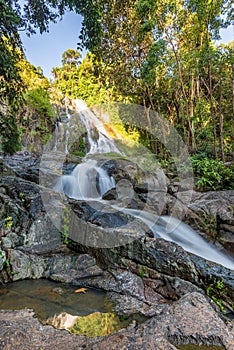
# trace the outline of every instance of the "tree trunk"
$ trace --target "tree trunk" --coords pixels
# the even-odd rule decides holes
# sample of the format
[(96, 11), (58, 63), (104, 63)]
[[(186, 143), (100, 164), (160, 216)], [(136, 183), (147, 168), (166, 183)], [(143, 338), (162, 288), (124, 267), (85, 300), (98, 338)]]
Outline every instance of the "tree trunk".
[(224, 119), (222, 107), (223, 99), (222, 82), (222, 69), (220, 69), (220, 99), (219, 104), (220, 122), (220, 137), (221, 155), (222, 161), (225, 162), (224, 145)]
[(194, 132), (194, 127), (192, 119), (194, 115), (194, 103), (195, 87), (194, 80), (194, 76), (192, 73), (191, 82), (191, 86), (190, 103), (190, 113), (189, 122), (191, 135), (192, 143), (192, 151), (196, 151), (196, 142)]
[(213, 93), (212, 78), (211, 69), (210, 60), (209, 58), (208, 67), (209, 85), (209, 91), (210, 105), (210, 109), (212, 121), (213, 129), (214, 150), (214, 154), (216, 159), (218, 158), (217, 149), (217, 139), (216, 124), (215, 111), (213, 103)]
[[(232, 102), (233, 116), (234, 114), (234, 64), (232, 64)], [(233, 55), (234, 53), (234, 44), (233, 46)]]

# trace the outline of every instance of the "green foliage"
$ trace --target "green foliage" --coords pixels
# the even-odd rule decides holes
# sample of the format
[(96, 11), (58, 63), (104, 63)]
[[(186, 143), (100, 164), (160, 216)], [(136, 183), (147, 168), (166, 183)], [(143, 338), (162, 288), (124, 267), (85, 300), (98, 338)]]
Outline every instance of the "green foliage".
[[(31, 33), (35, 32), (35, 28), (39, 28), (41, 32), (48, 29), (49, 20), (55, 20), (64, 10), (66, 5), (54, 0), (46, 2), (38, 0), (32, 1), (28, 1), (24, 4), (19, 4), (19, 0), (6, 1), (0, 0), (0, 49), (1, 53), (0, 58), (0, 142), (0, 151), (11, 154), (19, 150), (21, 145), (18, 115), (19, 113), (19, 107), (22, 103), (22, 94), (25, 88), (23, 80), (20, 74), (22, 68), (18, 65), (23, 56), (22, 54), (23, 50), (21, 41), (19, 36), (18, 31), (27, 28), (27, 33)], [(55, 9), (57, 5), (57, 12)]]
[(43, 88), (39, 87), (39, 88), (31, 90), (28, 91), (25, 97), (26, 102), (28, 106), (41, 116), (44, 116), (46, 120), (46, 118), (51, 118), (54, 116), (54, 112), (51, 105), (50, 100), (49, 93), (45, 90)]
[(16, 116), (15, 117), (16, 111), (13, 114), (8, 108), (4, 114), (1, 110), (0, 113), (0, 152), (2, 151), (7, 154), (12, 154), (17, 151), (21, 150), (20, 136), (20, 132), (17, 125)]
[(67, 245), (69, 242), (69, 238), (70, 220), (70, 209), (66, 207), (65, 207), (63, 211), (62, 218), (62, 223), (61, 230), (60, 232), (63, 243)]
[(79, 136), (78, 142), (73, 143), (73, 144), (70, 150), (70, 153), (76, 156), (80, 157), (84, 157), (86, 153), (86, 149), (84, 141), (82, 136)]
[[(84, 24), (84, 31), (83, 44), (95, 54), (100, 82), (106, 82), (105, 86), (113, 88), (120, 95), (131, 97), (135, 103), (139, 103), (157, 110), (175, 126), (180, 133), (189, 149), (195, 152), (202, 149), (210, 149), (215, 158), (222, 158), (223, 162), (226, 156), (233, 155), (231, 148), (233, 142), (232, 133), (233, 104), (232, 94), (233, 44), (216, 46), (213, 41), (219, 38), (220, 29), (230, 24), (232, 16), (231, 5), (231, 0), (215, 0), (208, 3), (201, 0), (181, 2), (168, 0), (162, 1), (128, 0), (123, 2), (98, 0), (90, 3), (89, 15)], [(89, 29), (94, 26), (98, 31), (97, 38), (98, 46), (88, 30), (85, 30), (86, 25)]]
[(225, 310), (224, 304), (225, 302), (226, 296), (225, 298), (226, 288), (222, 280), (220, 280), (208, 286), (206, 290), (206, 294), (219, 306), (221, 311), (224, 312)]
[(13, 224), (13, 220), (11, 216), (9, 216), (5, 218), (4, 221), (5, 222), (4, 226), (5, 230), (7, 228), (11, 228)]
[(148, 274), (148, 268), (146, 266), (140, 265), (139, 268), (139, 272), (138, 270), (139, 275), (141, 278), (148, 277), (149, 277)]
[[(104, 81), (103, 83), (100, 79), (96, 74), (98, 64), (99, 63), (95, 62), (94, 56), (88, 53), (82, 62), (79, 62), (80, 52), (70, 49), (69, 49), (62, 54), (62, 60), (63, 66), (53, 68), (53, 74), (55, 79), (52, 85), (58, 89), (65, 95), (72, 98), (77, 98), (85, 100), (88, 106), (94, 106), (106, 103), (112, 101), (121, 99), (120, 95), (116, 94), (113, 89), (107, 87)], [(69, 64), (67, 56), (69, 56)], [(103, 65), (99, 64), (99, 68)]]
[(63, 66), (67, 66), (70, 70), (71, 69), (77, 66), (80, 62), (79, 60), (81, 56), (80, 52), (76, 51), (78, 50), (71, 49), (67, 49), (62, 55), (62, 62)]
[[(177, 128), (188, 148), (194, 153), (202, 151), (209, 152), (215, 158), (224, 160), (233, 157), (233, 133), (232, 126), (234, 109), (232, 92), (233, 76), (233, 44), (216, 46), (213, 41), (219, 38), (220, 29), (231, 23), (232, 15), (232, 0), (217, 0), (206, 2), (202, 0), (177, 1), (166, 0), (162, 1), (140, 0), (113, 1), (69, 0), (28, 1), (23, 5), (18, 0), (6, 1), (0, 0), (1, 17), (0, 22), (1, 35), (0, 40), (0, 103), (7, 105), (7, 116), (5, 108), (0, 109), (0, 132), (3, 151), (12, 153), (20, 147), (20, 133), (17, 127), (21, 121), (17, 120), (17, 105), (23, 89), (23, 80), (29, 90), (40, 88), (49, 88), (38, 82), (39, 75), (35, 78), (34, 71), (29, 79), (18, 74), (22, 67), (17, 64), (22, 47), (18, 31), (25, 27), (28, 34), (33, 33), (37, 27), (42, 32), (48, 30), (50, 21), (56, 21), (68, 10), (73, 10), (83, 16), (79, 47), (91, 51), (80, 64), (80, 52), (69, 48), (63, 55), (61, 68), (56, 67), (54, 71), (55, 79), (54, 86), (70, 97), (84, 99), (89, 106), (116, 101), (130, 101), (152, 108), (158, 112)], [(146, 133), (141, 132), (138, 141), (156, 153), (159, 147)], [(43, 109), (50, 114), (49, 106), (45, 107), (45, 101), (38, 101), (37, 109), (44, 113)], [(125, 131), (138, 132), (135, 125), (123, 123)], [(200, 186), (215, 186), (210, 179), (201, 181)], [(48, 128), (41, 122), (40, 128)], [(29, 86), (34, 79), (35, 86)], [(34, 95), (32, 100), (40, 99)], [(33, 70), (26, 68), (25, 72)], [(22, 125), (27, 128), (27, 122)]]
[(194, 173), (195, 178), (198, 178), (195, 185), (196, 185), (197, 189), (206, 191), (207, 190), (233, 189), (234, 179), (234, 166), (226, 166), (222, 161), (208, 158), (203, 154), (199, 154), (191, 157), (192, 165), (193, 165)]
[(25, 193), (20, 192), (19, 195), (20, 198), (22, 202), (25, 202)]

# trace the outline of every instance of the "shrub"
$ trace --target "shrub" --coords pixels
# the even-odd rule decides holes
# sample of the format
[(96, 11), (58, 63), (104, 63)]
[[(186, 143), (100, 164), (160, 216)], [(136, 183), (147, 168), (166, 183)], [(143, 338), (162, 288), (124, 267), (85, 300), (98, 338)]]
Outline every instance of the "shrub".
[(54, 116), (54, 112), (51, 104), (50, 101), (48, 92), (45, 89), (41, 88), (31, 90), (27, 92), (26, 98), (27, 104), (41, 116), (48, 117), (46, 118), (51, 118)]
[(217, 160), (208, 158), (201, 154), (197, 155), (191, 156), (191, 159), (194, 171), (194, 175), (197, 179), (195, 185), (198, 190), (206, 191), (207, 190), (215, 190), (230, 189), (234, 189), (234, 165), (227, 167), (221, 160)]

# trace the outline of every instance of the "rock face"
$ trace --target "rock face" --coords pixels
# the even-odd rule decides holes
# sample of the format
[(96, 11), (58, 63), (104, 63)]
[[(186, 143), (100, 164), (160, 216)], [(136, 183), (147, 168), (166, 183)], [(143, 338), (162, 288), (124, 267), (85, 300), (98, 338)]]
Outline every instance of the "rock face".
[(168, 306), (166, 310), (157, 316), (132, 330), (123, 331), (113, 335), (93, 345), (92, 349), (109, 349), (108, 348), (119, 349), (176, 349), (175, 345), (192, 343), (195, 344), (202, 343), (208, 345), (213, 344), (223, 346), (227, 349), (231, 349), (233, 344), (233, 337), (231, 332), (222, 320), (217, 316), (212, 307), (207, 301), (205, 297), (198, 293), (194, 293), (186, 295), (177, 302), (172, 305)]
[(187, 212), (186, 221), (192, 225), (196, 229), (201, 232), (207, 232), (210, 239), (215, 242), (219, 242), (234, 258), (234, 191), (230, 190), (231, 191), (213, 191), (206, 193), (201, 194), (199, 193), (194, 193), (191, 203), (189, 206), (189, 211)]
[[(168, 277), (176, 279), (181, 279), (186, 285), (186, 281), (191, 283), (199, 288), (206, 290), (210, 284), (217, 283), (214, 281), (222, 280), (226, 289), (225, 297), (230, 303), (234, 296), (234, 279), (232, 271), (223, 267), (207, 261), (192, 254), (186, 252), (176, 244), (159, 239), (146, 238), (142, 238), (125, 245), (108, 249), (104, 248), (98, 248), (86, 247), (76, 243), (71, 244), (74, 249), (80, 252), (85, 252), (95, 257), (99, 265), (103, 268), (115, 268), (120, 267), (123, 269), (128, 269), (135, 273), (144, 276), (151, 276), (152, 280), (158, 277), (150, 271), (157, 271), (161, 277), (159, 279), (163, 285), (167, 280), (167, 291), (162, 292), (159, 283), (159, 290), (155, 289), (156, 292), (161, 292), (163, 296), (167, 296), (175, 300), (178, 296), (179, 284), (176, 286), (176, 282), (169, 282)], [(174, 297), (170, 296), (174, 294)], [(188, 288), (188, 286), (183, 288)]]
[(0, 347), (2, 350), (13, 349), (37, 350), (44, 349), (57, 349), (59, 343), (59, 349), (81, 349), (83, 345), (87, 343), (86, 338), (81, 336), (79, 337), (70, 334), (66, 331), (56, 330), (51, 326), (42, 326), (34, 316), (33, 310), (23, 310), (21, 311), (1, 311), (0, 316), (1, 331), (0, 340)]
[(49, 278), (69, 281), (83, 277), (92, 276), (101, 273), (101, 269), (96, 266), (95, 259), (87, 256), (71, 252), (63, 245), (61, 233), (52, 223), (44, 209), (40, 194), (41, 189), (40, 186), (16, 177), (4, 177), (0, 179), (1, 224), (1, 242), (2, 252), (0, 256), (2, 263), (0, 267), (3, 267), (4, 260), (8, 262), (8, 267), (2, 274), (3, 281), (31, 278), (35, 279), (40, 278)]
[(13, 175), (18, 176), (26, 180), (37, 183), (39, 182), (39, 172), (40, 160), (38, 156), (33, 153), (26, 151), (24, 152), (18, 152), (12, 156), (8, 156), (3, 159), (0, 159), (5, 168), (5, 173), (7, 169), (9, 173), (11, 170), (12, 174)]

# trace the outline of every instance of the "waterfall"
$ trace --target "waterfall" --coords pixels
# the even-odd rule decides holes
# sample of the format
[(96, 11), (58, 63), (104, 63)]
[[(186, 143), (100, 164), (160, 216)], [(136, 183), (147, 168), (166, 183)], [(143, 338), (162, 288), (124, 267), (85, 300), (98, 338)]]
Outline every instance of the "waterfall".
[[(97, 165), (97, 161), (93, 159), (85, 159), (82, 163), (77, 165), (70, 175), (65, 175), (59, 178), (59, 179), (55, 186), (55, 190), (65, 194), (70, 197), (78, 200), (85, 199), (101, 199), (103, 194), (115, 186), (115, 182), (113, 178), (108, 175), (106, 171)], [(121, 153), (107, 133), (102, 122), (90, 111), (84, 101), (76, 99), (78, 100), (74, 100), (77, 111), (81, 120), (85, 126), (87, 131), (88, 139), (90, 146), (89, 155), (93, 154), (114, 152), (117, 153)], [(63, 136), (64, 142), (68, 143), (68, 135), (60, 131)], [(64, 150), (67, 154), (67, 145)], [(61, 130), (63, 130), (61, 125), (59, 124)]]
[(59, 192), (63, 193), (70, 197), (78, 200), (87, 199), (101, 199), (103, 194), (115, 186), (115, 182), (113, 178), (109, 176), (105, 170), (98, 166), (96, 160), (89, 159), (85, 162), (77, 165), (70, 175), (61, 176), (55, 186), (55, 190)]
[(185, 250), (199, 256), (204, 258), (210, 261), (218, 263), (230, 269), (234, 269), (234, 265), (233, 261), (209, 243), (202, 238), (199, 234), (188, 225), (176, 218), (167, 216), (158, 216), (152, 213), (145, 211), (135, 210), (137, 209), (122, 208), (114, 204), (114, 208), (134, 217), (139, 219), (146, 224), (153, 233), (155, 238), (162, 238), (168, 241), (173, 242), (181, 246)]
[[(148, 211), (125, 208), (118, 205), (109, 203), (110, 207), (118, 211), (121, 211), (132, 217), (136, 218), (145, 223), (154, 234), (154, 238), (162, 238), (169, 241), (174, 242), (181, 246), (187, 251), (211, 261), (218, 263), (230, 269), (234, 269), (234, 264), (231, 258), (227, 257), (206, 241), (196, 232), (190, 227), (176, 218), (163, 216), (160, 217)], [(56, 184), (54, 189), (58, 192), (63, 193), (72, 198), (79, 200), (97, 200), (102, 201), (102, 196), (109, 190), (115, 187), (115, 183), (114, 178), (110, 176), (103, 168), (99, 167), (96, 160), (84, 158), (83, 163), (77, 165), (70, 175), (61, 176)], [(90, 145), (89, 155), (93, 155), (99, 153), (106, 153), (110, 152), (121, 153), (107, 133), (103, 124), (87, 107), (84, 101), (80, 100), (75, 100), (76, 110), (79, 114), (81, 120), (84, 124), (87, 130), (88, 138)]]
[(68, 146), (69, 134), (70, 120), (70, 116), (68, 112), (66, 113), (66, 117), (63, 122), (59, 121), (56, 122), (54, 134), (54, 142), (53, 151), (58, 151), (63, 152), (67, 154), (68, 152)]
[(113, 141), (107, 133), (103, 124), (87, 106), (83, 100), (76, 99), (75, 101), (76, 109), (80, 116), (81, 121), (83, 122), (87, 130), (89, 145), (90, 143), (90, 150), (88, 154), (106, 153), (113, 152), (117, 153), (121, 153), (119, 149), (115, 145)]

